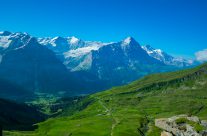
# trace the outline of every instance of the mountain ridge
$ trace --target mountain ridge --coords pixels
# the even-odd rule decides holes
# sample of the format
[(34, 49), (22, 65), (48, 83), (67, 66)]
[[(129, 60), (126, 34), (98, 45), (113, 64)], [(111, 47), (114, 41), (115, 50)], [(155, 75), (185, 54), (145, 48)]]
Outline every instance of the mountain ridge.
[(170, 65), (150, 55), (141, 46), (133, 37), (128, 37), (123, 40), (117, 42), (107, 43), (84, 41), (75, 37), (36, 38), (26, 33), (20, 33), (22, 32), (13, 33), (5, 31), (0, 33), (0, 76), (11, 82), (21, 86), (26, 90), (33, 92), (54, 94), (56, 95), (60, 94), (75, 95), (84, 95), (110, 88), (111, 87), (126, 84), (144, 76), (152, 73), (172, 71), (178, 69), (185, 68), (185, 66), (178, 67), (175, 65)]
[(162, 62), (167, 65), (172, 65), (180, 67), (184, 67), (193, 65), (193, 63), (195, 63), (192, 59), (186, 60), (188, 59), (181, 58), (177, 58), (170, 55), (160, 49), (155, 49), (149, 45), (145, 45), (147, 46), (142, 46), (142, 47), (149, 55), (150, 56), (156, 59), (161, 61)]
[[(54, 51), (58, 51), (59, 53), (63, 53), (68, 51), (69, 50), (75, 50), (79, 48), (88, 47), (92, 47), (93, 45), (94, 44), (99, 44), (99, 47), (103, 47), (102, 46), (111, 44), (111, 43), (105, 43), (94, 41), (84, 41), (73, 36), (69, 37), (62, 37), (58, 36), (53, 38), (48, 37), (44, 38), (37, 38), (38, 42), (43, 45), (48, 46), (53, 46), (51, 47), (47, 47)], [(149, 54), (152, 54), (149, 52), (158, 51), (159, 51), (168, 57), (172, 57), (172, 56), (167, 54), (161, 50), (159, 49), (155, 49), (149, 45), (145, 45), (147, 46), (142, 46), (142, 50), (143, 49), (148, 52), (149, 55), (161, 61), (160, 57), (159, 59)], [(6, 36), (25, 35), (31, 36), (29, 34), (24, 32), (25, 33), (18, 32), (14, 33), (7, 31), (2, 31), (0, 35), (2, 36)], [(128, 36), (130, 37), (128, 37), (121, 41), (122, 42), (122, 46), (126, 44), (126, 45), (130, 43), (131, 42), (136, 42), (136, 40), (132, 37)], [(52, 47), (57, 47), (60, 49), (52, 49)], [(176, 61), (176, 59), (174, 56), (174, 61)], [(112, 44), (115, 43), (118, 43), (116, 42), (112, 42)], [(73, 46), (74, 43), (77, 46)], [(178, 60), (181, 61), (183, 60)], [(92, 50), (94, 49), (90, 49)], [(96, 48), (95, 50), (97, 50)], [(183, 61), (185, 61), (184, 59)], [(186, 61), (185, 63), (187, 63)], [(74, 42), (71, 42), (72, 41)], [(62, 50), (64, 51), (61, 51)]]

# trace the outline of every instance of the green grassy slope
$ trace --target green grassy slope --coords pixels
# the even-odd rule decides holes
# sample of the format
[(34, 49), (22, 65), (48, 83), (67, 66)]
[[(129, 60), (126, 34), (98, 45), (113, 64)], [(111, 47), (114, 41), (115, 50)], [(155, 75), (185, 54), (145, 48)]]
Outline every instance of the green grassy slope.
[[(170, 117), (179, 114), (186, 114), (199, 116), (202, 119), (207, 119), (207, 64), (191, 69), (168, 73), (150, 75), (143, 78), (128, 85), (114, 88), (109, 90), (91, 95), (84, 99), (78, 103), (78, 108), (72, 110), (77, 111), (71, 116), (66, 116), (72, 113), (69, 108), (60, 116), (38, 124), (39, 128), (32, 132), (5, 132), (5, 135), (38, 135), (43, 136), (45, 135), (58, 136), (128, 136), (146, 135), (153, 136), (160, 136), (160, 130), (154, 126), (154, 119), (157, 118)], [(80, 108), (83, 104), (85, 108)]]

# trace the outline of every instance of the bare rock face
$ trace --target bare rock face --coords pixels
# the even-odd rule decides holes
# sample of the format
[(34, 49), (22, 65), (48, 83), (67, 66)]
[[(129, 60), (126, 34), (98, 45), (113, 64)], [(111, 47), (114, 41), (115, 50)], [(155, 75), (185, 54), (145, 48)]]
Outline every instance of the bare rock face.
[(173, 127), (173, 123), (171, 122), (167, 119), (163, 118), (164, 119), (156, 119), (155, 122), (155, 126), (164, 130), (171, 133), (176, 132), (176, 128)]
[(206, 120), (202, 120), (201, 123), (204, 127), (207, 127), (207, 121)]
[(161, 136), (173, 136), (171, 133), (164, 131), (161, 133)]
[(193, 116), (191, 117), (187, 117), (188, 120), (198, 123), (200, 122), (199, 118), (197, 116)]
[(174, 116), (170, 118), (167, 118), (155, 119), (155, 126), (163, 130), (164, 130), (161, 134), (161, 136), (207, 136), (207, 121), (202, 120), (202, 121), (197, 117), (196, 116), (178, 115), (179, 116)]

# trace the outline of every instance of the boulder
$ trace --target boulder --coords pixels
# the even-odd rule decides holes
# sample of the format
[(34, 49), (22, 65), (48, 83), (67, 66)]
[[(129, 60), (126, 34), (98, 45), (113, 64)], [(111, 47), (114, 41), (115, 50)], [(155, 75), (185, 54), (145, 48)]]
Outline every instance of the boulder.
[(161, 136), (173, 136), (171, 133), (164, 131), (162, 133), (161, 131)]
[(201, 123), (201, 125), (207, 128), (207, 121), (206, 120), (202, 120)]
[[(198, 117), (194, 116), (180, 115), (176, 116), (174, 116), (170, 118), (167, 118), (155, 119), (155, 126), (163, 130), (163, 133), (162, 131), (161, 136), (207, 136), (207, 121), (201, 121)], [(203, 130), (199, 132), (196, 131), (196, 128), (194, 128), (195, 124), (198, 126), (199, 125), (204, 127), (204, 130)], [(178, 119), (181, 119), (180, 123), (177, 122)]]
[(195, 116), (190, 116), (192, 117), (187, 117), (188, 120), (198, 123), (200, 123), (200, 119), (199, 118)]

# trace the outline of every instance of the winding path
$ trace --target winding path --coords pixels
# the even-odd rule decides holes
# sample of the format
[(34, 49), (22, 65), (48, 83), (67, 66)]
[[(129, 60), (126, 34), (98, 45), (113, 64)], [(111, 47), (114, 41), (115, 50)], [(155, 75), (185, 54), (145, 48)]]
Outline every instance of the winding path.
[(113, 136), (114, 135), (113, 130), (114, 132), (114, 129), (119, 122), (117, 118), (114, 117), (111, 111), (111, 109), (110, 109), (105, 105), (104, 104), (100, 99), (101, 98), (97, 98), (98, 102), (103, 108), (104, 109), (106, 109), (104, 110), (108, 113), (106, 114), (111, 116), (113, 121), (112, 122), (111, 131), (110, 135)]

